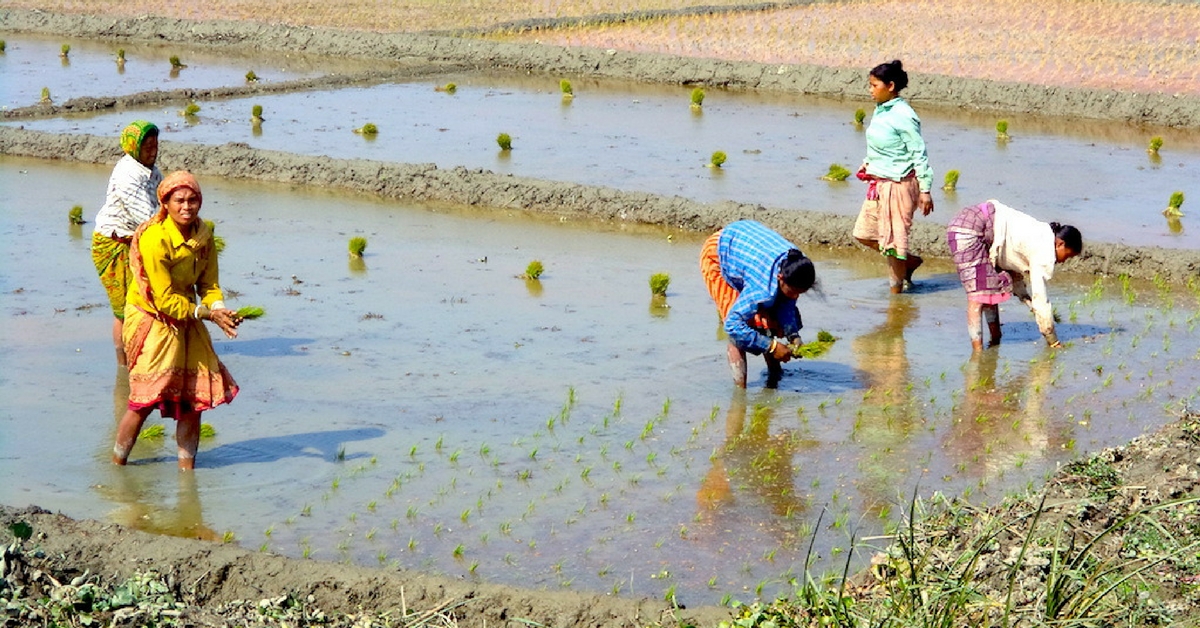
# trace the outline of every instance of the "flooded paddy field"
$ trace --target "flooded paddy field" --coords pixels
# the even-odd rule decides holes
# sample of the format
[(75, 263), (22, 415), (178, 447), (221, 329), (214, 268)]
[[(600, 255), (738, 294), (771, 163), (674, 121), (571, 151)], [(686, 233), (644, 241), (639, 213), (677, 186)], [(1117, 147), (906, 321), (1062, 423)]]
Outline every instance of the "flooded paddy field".
[[(69, 37), (23, 34), (18, 37), (5, 37), (6, 49), (0, 56), (0, 109), (14, 109), (39, 104), (43, 88), (47, 88), (54, 103), (61, 103), (83, 96), (112, 97), (154, 90), (201, 89), (247, 85), (246, 74), (252, 71), (261, 83), (280, 82), (337, 73), (359, 72), (380, 66), (379, 62), (369, 63), (359, 60), (320, 58), (298, 54), (217, 51), (199, 46), (131, 42), (119, 43)], [(187, 67), (174, 68), (169, 60), (174, 56)], [(118, 50), (125, 50), (125, 63), (117, 63)], [(68, 57), (60, 57), (63, 45), (69, 46)]]
[[(197, 116), (182, 116), (183, 101), (111, 112), (9, 122), (32, 130), (114, 136), (134, 117), (159, 123), (165, 140), (214, 145), (232, 142), (308, 155), (484, 169), (498, 173), (679, 196), (703, 202), (724, 200), (852, 215), (859, 209), (864, 186), (852, 178), (844, 183), (821, 180), (833, 163), (857, 169), (865, 149), (862, 129), (853, 123), (855, 108), (872, 109), (869, 102), (743, 91), (709, 89), (701, 112), (689, 108), (689, 88), (572, 76), (574, 99), (563, 101), (556, 76), (457, 72), (417, 81), (267, 95), (202, 102)], [(996, 140), (996, 116), (922, 106), (918, 89), (913, 90), (935, 174), (935, 213), (926, 220), (945, 225), (961, 207), (994, 197), (1044, 219), (1079, 226), (1087, 240), (1180, 248), (1200, 248), (1200, 229), (1190, 228), (1188, 218), (1170, 223), (1161, 213), (1174, 190), (1200, 199), (1200, 135), (1194, 130), (1142, 128), (1124, 123), (1007, 116), (1011, 141)], [(940, 190), (944, 173), (952, 169), (962, 173), (956, 191)], [(1146, 147), (1152, 134), (1164, 137), (1161, 155), (1147, 155)], [(352, 132), (368, 122), (378, 126), (379, 134), (368, 138)], [(502, 152), (495, 141), (500, 132), (512, 136), (513, 150)], [(266, 122), (254, 126), (249, 120), (254, 105), (261, 105)], [(722, 168), (706, 167), (716, 150), (729, 157)], [(449, 83), (457, 85), (454, 93), (434, 90)]]
[[(803, 247), (816, 260), (823, 295), (801, 297), (806, 339), (825, 329), (840, 339), (823, 359), (792, 363), (778, 390), (763, 390), (762, 361), (751, 360), (751, 389), (738, 393), (729, 381), (718, 322), (695, 265), (703, 234), (556, 220), (443, 205), (416, 205), (306, 188), (203, 178), (205, 216), (228, 242), (220, 264), (231, 304), (264, 306), (267, 316), (244, 324), (239, 338), (215, 344), (243, 391), (233, 404), (204, 415), (218, 435), (202, 443), (194, 480), (175, 472), (171, 438), (138, 444), (130, 468), (115, 469), (106, 462), (123, 393), (112, 359), (109, 311), (90, 262), (90, 225), (70, 227), (65, 211), (80, 203), (90, 221), (100, 203), (110, 168), (0, 156), (0, 187), (9, 193), (0, 221), (0, 360), (1, 503), (33, 503), (77, 517), (96, 517), (168, 534), (234, 539), (243, 546), (297, 557), (408, 567), (488, 582), (677, 598), (688, 605), (787, 593), (815, 536), (818, 572), (840, 567), (851, 538), (878, 537), (899, 519), (910, 495), (939, 491), (987, 502), (1034, 484), (1059, 464), (1161, 426), (1196, 397), (1196, 286), (1061, 275), (1050, 284), (1066, 349), (1048, 351), (1023, 305), (1004, 305), (1005, 344), (972, 359), (966, 338), (961, 289), (951, 267), (934, 261), (916, 293), (889, 298), (877, 258)], [(667, 309), (652, 303), (646, 280), (655, 271), (672, 275)], [(347, 258), (347, 239), (362, 235), (370, 241), (361, 265)], [(534, 258), (547, 267), (538, 283), (517, 277)]]

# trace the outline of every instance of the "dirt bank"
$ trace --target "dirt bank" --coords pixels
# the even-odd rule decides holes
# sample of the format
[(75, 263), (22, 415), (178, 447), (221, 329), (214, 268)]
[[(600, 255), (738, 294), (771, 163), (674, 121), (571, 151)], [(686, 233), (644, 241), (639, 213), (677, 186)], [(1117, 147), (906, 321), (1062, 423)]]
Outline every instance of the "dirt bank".
[[(255, 149), (240, 143), (212, 147), (163, 141), (159, 164), (166, 170), (186, 168), (200, 175), (273, 181), (372, 193), (388, 198), (442, 201), (506, 210), (522, 210), (607, 221), (660, 225), (689, 231), (708, 232), (739, 218), (755, 218), (807, 247), (862, 248), (849, 237), (854, 217), (819, 212), (787, 210), (733, 202), (706, 204), (683, 198), (503, 175), (482, 169), (440, 168), (432, 164), (398, 164), (364, 160), (334, 159)], [(1122, 273), (1147, 280), (1157, 275), (1179, 282), (1200, 273), (1200, 252), (1088, 241), (1084, 254), (1068, 263), (1061, 272), (1095, 274)], [(115, 163), (121, 153), (112, 138), (87, 135), (57, 135), (16, 128), (0, 127), (0, 154), (105, 164)], [(948, 257), (943, 226), (917, 221), (911, 235), (917, 247), (932, 257)]]
[[(0, 31), (38, 33), (69, 37), (187, 43), (222, 48), (394, 60), (407, 59), (462, 64), (478, 68), (542, 72), (580, 76), (599, 76), (658, 83), (695, 84), (839, 97), (863, 94), (863, 71), (807, 65), (783, 65), (517, 43), (405, 33), (380, 33), (214, 20), (201, 22), (157, 17), (123, 18), (55, 14), (6, 8), (0, 10)], [(913, 73), (908, 97), (924, 105), (1124, 121), (1157, 126), (1200, 127), (1200, 98), (1162, 94), (1033, 85)]]

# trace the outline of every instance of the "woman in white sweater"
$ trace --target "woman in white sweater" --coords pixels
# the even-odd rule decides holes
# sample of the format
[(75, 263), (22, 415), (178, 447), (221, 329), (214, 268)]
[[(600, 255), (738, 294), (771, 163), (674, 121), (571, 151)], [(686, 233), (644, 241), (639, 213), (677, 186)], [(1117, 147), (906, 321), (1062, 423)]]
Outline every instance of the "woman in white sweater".
[(999, 344), (1001, 337), (998, 305), (1014, 294), (1033, 311), (1040, 331), (1051, 347), (1061, 346), (1056, 336), (1052, 310), (1046, 294), (1046, 282), (1052, 277), (1055, 265), (1078, 255), (1082, 250), (1082, 235), (1074, 226), (1043, 222), (994, 200), (963, 209), (948, 225), (947, 238), (955, 264), (968, 296), (967, 318), (969, 334), (974, 351), (982, 350), (982, 320), (987, 319), (991, 345)]

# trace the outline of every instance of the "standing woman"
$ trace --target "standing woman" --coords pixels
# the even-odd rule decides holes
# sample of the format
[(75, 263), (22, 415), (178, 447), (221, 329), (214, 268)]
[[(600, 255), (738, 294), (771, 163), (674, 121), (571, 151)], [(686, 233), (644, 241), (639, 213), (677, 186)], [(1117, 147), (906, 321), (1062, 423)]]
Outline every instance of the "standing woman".
[(92, 240), (92, 257), (101, 282), (107, 293), (114, 316), (112, 335), (119, 366), (126, 366), (126, 359), (122, 341), (125, 300), (129, 285), (129, 254), (131, 237), (139, 225), (150, 218), (158, 208), (156, 190), (162, 179), (162, 174), (156, 166), (159, 130), (154, 124), (139, 119), (126, 127), (121, 134), (120, 143), (125, 154), (117, 163), (110, 177), (104, 204), (98, 213)]
[(982, 351), (982, 318), (987, 320), (991, 345), (999, 344), (1001, 337), (998, 305), (1014, 294), (1033, 311), (1038, 327), (1050, 347), (1061, 347), (1055, 331), (1052, 309), (1046, 294), (1046, 282), (1052, 277), (1055, 265), (1082, 253), (1082, 235), (1074, 226), (1043, 222), (994, 200), (990, 201), (963, 209), (947, 226), (947, 240), (961, 280), (967, 293), (967, 323), (973, 350)]
[(192, 470), (199, 439), (201, 412), (233, 400), (239, 388), (218, 358), (203, 320), (212, 320), (230, 338), (236, 337), (240, 319), (234, 311), (225, 308), (218, 280), (217, 256), (210, 227), (199, 218), (202, 196), (195, 178), (184, 170), (169, 174), (158, 187), (159, 212), (134, 232), (129, 265), (133, 284), (126, 301), (123, 339), (130, 372), (130, 394), (128, 408), (118, 426), (112, 462), (124, 466), (146, 418), (155, 409), (176, 421), (179, 469)]
[(867, 154), (857, 176), (868, 183), (866, 198), (853, 230), (854, 237), (862, 244), (881, 252), (888, 261), (890, 292), (899, 293), (911, 288), (912, 273), (924, 262), (922, 258), (909, 251), (909, 236), (915, 211), (919, 208), (925, 216), (935, 209), (931, 195), (932, 173), (917, 114), (899, 94), (908, 84), (908, 77), (899, 59), (876, 66), (870, 71), (869, 91), (877, 104), (866, 132)]

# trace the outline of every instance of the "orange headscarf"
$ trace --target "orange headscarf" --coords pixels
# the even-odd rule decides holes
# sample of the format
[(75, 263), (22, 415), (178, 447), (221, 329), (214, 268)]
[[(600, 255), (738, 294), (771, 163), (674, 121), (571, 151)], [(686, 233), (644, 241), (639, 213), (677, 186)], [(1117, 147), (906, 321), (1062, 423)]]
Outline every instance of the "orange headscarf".
[(186, 170), (178, 170), (170, 173), (162, 180), (157, 189), (157, 196), (160, 206), (157, 218), (161, 220), (167, 216), (167, 210), (165, 204), (166, 199), (175, 191), (181, 188), (188, 188), (194, 192), (198, 200), (202, 205), (202, 196), (200, 188), (194, 176)]

